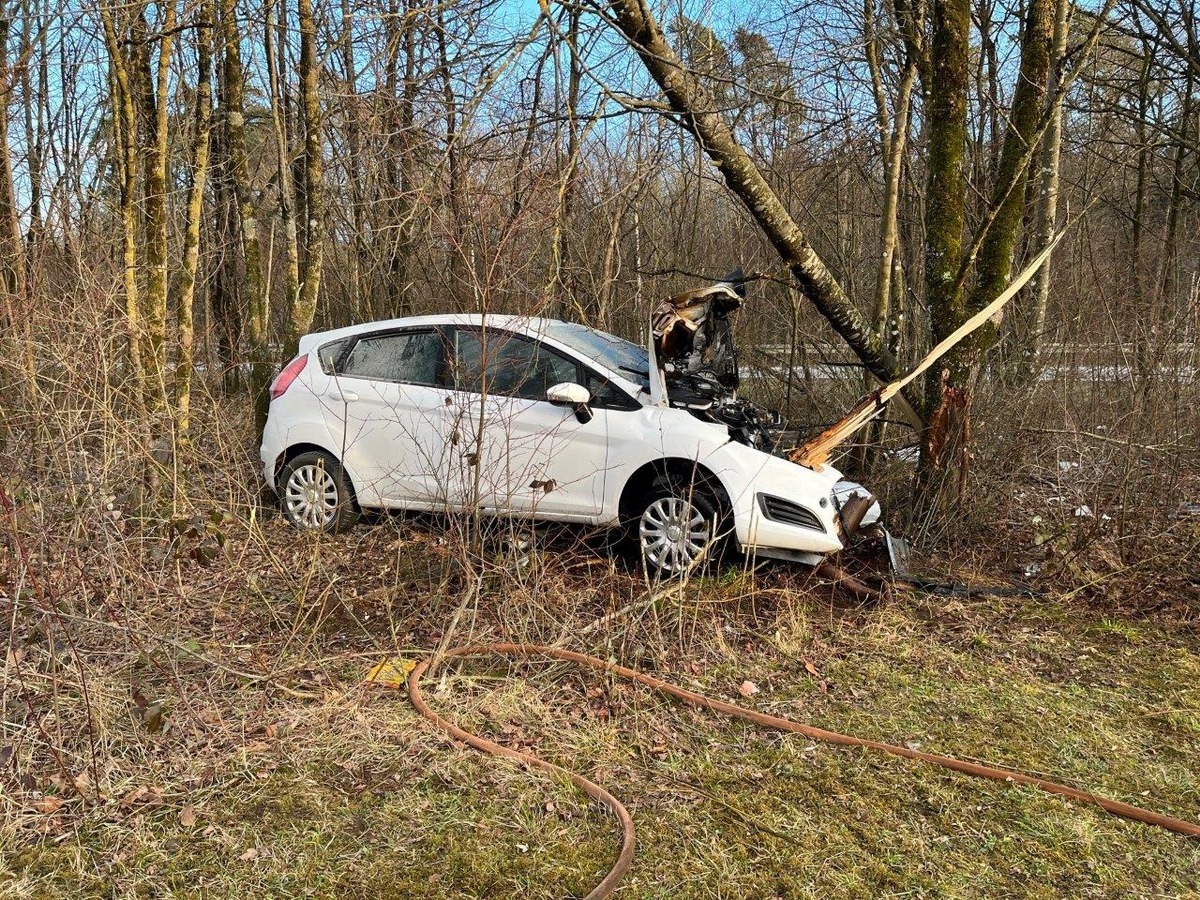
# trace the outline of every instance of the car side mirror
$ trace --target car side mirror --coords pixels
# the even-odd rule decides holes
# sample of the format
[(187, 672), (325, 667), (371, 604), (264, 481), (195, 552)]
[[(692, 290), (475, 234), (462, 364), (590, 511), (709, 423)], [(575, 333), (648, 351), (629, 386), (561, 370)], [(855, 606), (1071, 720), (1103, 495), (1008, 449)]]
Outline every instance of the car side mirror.
[(547, 389), (546, 398), (552, 404), (573, 406), (578, 421), (585, 424), (593, 418), (593, 413), (590, 407), (591, 393), (584, 387), (576, 383), (565, 382), (554, 385)]

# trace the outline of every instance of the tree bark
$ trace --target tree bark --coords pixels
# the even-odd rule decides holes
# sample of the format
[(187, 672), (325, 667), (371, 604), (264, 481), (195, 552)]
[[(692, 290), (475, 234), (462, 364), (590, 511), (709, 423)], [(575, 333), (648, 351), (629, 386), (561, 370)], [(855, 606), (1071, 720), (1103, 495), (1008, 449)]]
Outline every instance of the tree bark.
[(468, 254), (464, 199), (462, 194), (464, 186), (461, 153), (459, 144), (458, 102), (454, 89), (449, 57), (444, 5), (438, 5), (436, 16), (437, 44), (442, 87), (446, 134), (446, 154), (448, 202), (451, 221), (451, 236), (453, 243), (453, 251), (450, 263), (451, 271), (460, 275), (457, 281), (466, 281), (463, 263)]
[(137, 135), (138, 125), (130, 68), (122, 40), (118, 33), (112, 7), (101, 2), (99, 10), (109, 56), (110, 78), (113, 90), (114, 123), (119, 151), (117, 155), (120, 178), (120, 203), (123, 233), (123, 253), (127, 346), (133, 402), (138, 411), (144, 410), (146, 383), (142, 352), (141, 313), (138, 278), (138, 226), (136, 206), (136, 186), (139, 178), (140, 164)]
[[(13, 329), (17, 323), (17, 301), (24, 298), (25, 290), (25, 257), (14, 184), (10, 141), (6, 139), (0, 147), (0, 241), (0, 271), (6, 296), (4, 312), (6, 326)], [(9, 130), (9, 102), (12, 96), (11, 73), (8, 63), (8, 50), (11, 15), (9, 11), (0, 7), (0, 91), (0, 134), (7, 135)]]
[[(1058, 89), (1062, 79), (1061, 71), (1068, 40), (1071, 4), (1070, 0), (1057, 0), (1056, 5), (1052, 56), (1053, 73), (1051, 82), (1052, 100), (1051, 120), (1044, 138), (1036, 244), (1036, 251), (1040, 252), (1052, 239), (1057, 228), (1057, 215), (1062, 137), (1062, 109), (1063, 99)], [(1052, 258), (1048, 258), (1035, 277), (1033, 289), (1034, 300), (1021, 360), (1023, 374), (1028, 377), (1042, 351), (1052, 272)]]
[(197, 80), (195, 101), (191, 183), (189, 187), (186, 214), (183, 257), (181, 269), (177, 310), (178, 354), (175, 376), (175, 425), (177, 440), (186, 446), (190, 441), (191, 382), (194, 365), (194, 301), (199, 259), (201, 218), (208, 170), (212, 107), (211, 77), (212, 69), (212, 30), (216, 27), (213, 0), (207, 0), (201, 8), (201, 17), (204, 21), (194, 23), (197, 52)]
[(287, 18), (283, 0), (278, 0), (278, 10), (275, 0), (267, 0), (265, 8), (264, 55), (268, 71), (268, 86), (275, 139), (278, 177), (277, 184), (280, 218), (284, 234), (284, 286), (285, 308), (289, 313), (286, 356), (290, 358), (293, 353), (292, 315), (299, 299), (300, 287), (300, 261), (296, 219), (297, 209), (297, 198), (293, 176), (293, 163), (289, 136), (287, 111), (284, 107), (284, 88), (281, 82), (286, 75), (281, 69), (282, 51), (277, 59), (275, 29), (279, 30), (278, 39), (281, 48), (286, 42)]
[[(0, 350), (10, 359), (21, 359), (25, 369), (24, 379), (34, 398), (37, 391), (36, 363), (33, 355), (32, 312), (27, 303), (25, 253), (18, 214), (10, 142), (6, 139), (0, 147), (0, 288), (4, 294), (4, 301), (0, 311), (0, 333), (6, 337), (0, 344)], [(7, 136), (9, 129), (9, 102), (12, 95), (12, 71), (7, 60), (12, 14), (0, 3), (0, 92), (0, 134)], [(0, 437), (7, 424), (2, 398), (0, 399)], [(12, 395), (5, 380), (0, 380), (0, 397)]]
[(353, 321), (361, 321), (361, 302), (367, 290), (365, 276), (370, 264), (366, 242), (365, 199), (363, 184), (363, 138), (360, 120), (359, 97), (357, 83), (357, 64), (354, 53), (353, 22), (350, 0), (342, 0), (343, 33), (341, 39), (342, 62), (345, 94), (343, 105), (347, 152), (347, 182), (352, 232), (351, 240), (354, 251), (354, 270), (351, 289), (350, 314)]
[[(144, 311), (145, 324), (143, 358), (147, 367), (148, 410), (156, 420), (165, 415), (168, 407), (165, 363), (169, 240), (169, 228), (167, 202), (167, 159), (169, 147), (169, 104), (167, 95), (174, 44), (176, 13), (174, 0), (165, 5), (160, 31), (157, 63), (153, 82), (143, 83), (141, 103), (151, 139), (145, 181), (146, 264), (147, 274)], [(165, 423), (157, 420), (153, 425), (156, 434)]]
[(250, 392), (255, 408), (256, 426), (260, 429), (265, 422), (268, 404), (267, 389), (272, 373), (271, 357), (267, 341), (269, 318), (269, 300), (263, 289), (256, 205), (251, 190), (245, 131), (245, 83), (240, 51), (240, 30), (238, 25), (236, 0), (220, 0), (223, 49), (222, 105), (224, 114), (225, 144), (228, 153), (229, 175), (237, 202), (245, 272), (244, 285), (247, 301), (246, 323), (248, 327), (251, 365)]
[[(977, 280), (968, 305), (970, 313), (981, 309), (1002, 293), (1009, 283), (1026, 203), (1029, 151), (1038, 139), (1037, 131), (1044, 108), (1054, 26), (1054, 0), (1028, 0), (1021, 41), (1021, 60), (1009, 121), (993, 186), (992, 208), (997, 211), (977, 256)], [(969, 339), (977, 354), (994, 344), (997, 332), (996, 323), (988, 322)]]
[(299, 294), (290, 306), (286, 339), (286, 354), (289, 358), (296, 353), (300, 337), (309, 331), (315, 316), (323, 271), (324, 247), (323, 124), (318, 91), (320, 65), (316, 48), (317, 24), (311, 0), (298, 0), (298, 22), (300, 33), (300, 52), (299, 67), (301, 102), (304, 131), (304, 157), (303, 178), (306, 218), (305, 229), (305, 252)]
[[(965, 223), (967, 118), (970, 47), (970, 0), (933, 0), (929, 76), (925, 84), (926, 97), (927, 163), (925, 230), (925, 290), (934, 345), (948, 336), (967, 318), (964, 297), (956, 277), (960, 260)], [(927, 507), (938, 498), (941, 478), (946, 469), (960, 465), (965, 449), (967, 399), (963, 392), (968, 380), (968, 363), (961, 345), (950, 352), (926, 379), (925, 407), (929, 424), (922, 432), (920, 474), (922, 504)], [(951, 441), (943, 431), (948, 428), (954, 433)]]

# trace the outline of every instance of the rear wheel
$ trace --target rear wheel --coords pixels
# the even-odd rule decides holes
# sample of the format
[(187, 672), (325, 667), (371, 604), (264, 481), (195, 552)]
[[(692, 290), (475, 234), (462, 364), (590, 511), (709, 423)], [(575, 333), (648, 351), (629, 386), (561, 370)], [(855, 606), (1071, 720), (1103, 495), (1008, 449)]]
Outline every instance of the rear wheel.
[(650, 574), (659, 577), (679, 577), (703, 567), (707, 563), (719, 559), (725, 543), (725, 523), (727, 517), (717, 491), (702, 481), (693, 483), (664, 475), (655, 481), (637, 522), (638, 546), (643, 563)]
[(319, 451), (310, 451), (298, 455), (285, 465), (279, 476), (279, 493), (283, 514), (293, 526), (305, 530), (336, 532), (347, 530), (355, 524), (359, 516), (359, 510), (347, 477), (339, 462), (332, 455)]

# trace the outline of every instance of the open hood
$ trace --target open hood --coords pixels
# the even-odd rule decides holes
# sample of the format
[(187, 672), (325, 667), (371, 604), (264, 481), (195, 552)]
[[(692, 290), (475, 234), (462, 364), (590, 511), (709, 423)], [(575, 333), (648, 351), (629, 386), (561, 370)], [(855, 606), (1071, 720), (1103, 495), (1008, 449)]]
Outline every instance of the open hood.
[(739, 381), (738, 365), (732, 330), (731, 315), (742, 306), (745, 296), (742, 272), (738, 270), (719, 283), (664, 299), (652, 313), (650, 343), (652, 370), (658, 368), (667, 390), (684, 376), (691, 375), (712, 383), (714, 394), (736, 391)]
[(652, 312), (648, 342), (651, 403), (685, 409), (697, 417), (728, 426), (732, 439), (763, 450), (772, 450), (775, 441), (769, 430), (770, 422), (778, 423), (778, 417), (738, 398), (736, 392), (740, 379), (731, 319), (732, 314), (742, 306), (745, 299), (744, 279), (740, 269), (719, 283), (664, 299)]

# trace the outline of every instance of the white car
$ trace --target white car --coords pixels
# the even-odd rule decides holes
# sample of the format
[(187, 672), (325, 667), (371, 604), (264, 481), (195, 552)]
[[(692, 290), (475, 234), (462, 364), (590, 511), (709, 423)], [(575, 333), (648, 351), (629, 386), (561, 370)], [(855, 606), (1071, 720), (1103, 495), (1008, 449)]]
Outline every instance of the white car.
[(261, 449), (263, 476), (280, 500), (285, 516), (297, 527), (333, 531), (350, 527), (364, 508), (449, 512), (460, 511), (627, 528), (635, 534), (646, 566), (655, 575), (683, 574), (712, 554), (728, 538), (746, 553), (813, 564), (844, 546), (840, 502), (856, 488), (831, 467), (815, 472), (766, 451), (767, 435), (753, 407), (711, 379), (660, 367), (654, 350), (596, 330), (560, 321), (492, 315), (435, 315), (357, 325), (302, 337), (298, 354), (275, 379)]

